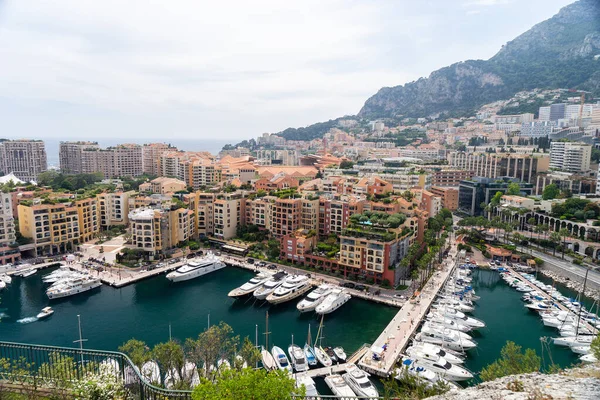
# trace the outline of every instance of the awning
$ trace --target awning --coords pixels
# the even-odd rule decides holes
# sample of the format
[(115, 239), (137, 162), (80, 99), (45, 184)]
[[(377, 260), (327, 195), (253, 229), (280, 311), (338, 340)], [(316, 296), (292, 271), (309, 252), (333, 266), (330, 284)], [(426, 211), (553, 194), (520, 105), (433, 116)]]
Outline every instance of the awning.
[(222, 248), (227, 250), (243, 252), (247, 250), (248, 249), (240, 247), (229, 245), (223, 245)]
[(380, 356), (383, 354), (384, 350), (385, 349), (381, 346), (372, 345), (371, 350), (375, 355)]

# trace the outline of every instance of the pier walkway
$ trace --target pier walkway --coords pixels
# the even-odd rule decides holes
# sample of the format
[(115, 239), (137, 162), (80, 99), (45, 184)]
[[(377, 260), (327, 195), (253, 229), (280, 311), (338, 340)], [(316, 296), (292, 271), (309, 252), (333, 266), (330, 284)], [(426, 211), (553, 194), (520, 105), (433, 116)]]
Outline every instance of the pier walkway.
[[(561, 310), (571, 313), (576, 316), (578, 315), (569, 309), (559, 302), (554, 299), (550, 295), (540, 288), (522, 276), (521, 273), (517, 272), (511, 267), (506, 267), (507, 270), (514, 276), (522, 282), (526, 284), (537, 292), (543, 297), (553, 303)], [(581, 323), (592, 332), (598, 333), (598, 330), (593, 326), (587, 322), (581, 319), (580, 323)]]
[[(458, 262), (456, 247), (453, 246), (449, 256), (442, 264), (442, 269), (437, 272), (430, 278), (421, 292), (419, 303), (407, 302), (399, 311), (359, 362), (359, 366), (370, 373), (382, 377), (389, 377), (402, 353), (426, 314), (439, 291), (446, 282)], [(373, 359), (373, 349), (381, 349), (386, 347), (377, 360)]]
[(13, 275), (23, 271), (35, 269), (39, 270), (58, 265), (63, 265), (67, 264), (63, 261), (52, 261), (50, 262), (34, 264), (24, 264), (13, 266), (7, 267), (9, 266), (4, 266), (0, 267), (0, 273), (5, 273), (8, 275)]

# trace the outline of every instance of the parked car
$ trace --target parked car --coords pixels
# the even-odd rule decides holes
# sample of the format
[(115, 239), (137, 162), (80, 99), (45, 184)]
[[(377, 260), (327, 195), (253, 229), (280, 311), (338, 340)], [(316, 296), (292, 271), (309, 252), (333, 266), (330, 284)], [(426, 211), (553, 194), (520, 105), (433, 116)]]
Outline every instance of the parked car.
[(269, 264), (267, 268), (271, 270), (273, 270), (277, 269), (277, 266), (274, 264)]
[(366, 289), (366, 286), (365, 286), (361, 284), (357, 284), (355, 287), (356, 290), (362, 291)]
[(343, 282), (345, 283), (341, 283), (342, 288), (343, 287), (350, 288), (355, 288), (356, 285), (354, 283), (350, 282)]
[(252, 258), (247, 258), (247, 263), (252, 264), (254, 264), (254, 259)]

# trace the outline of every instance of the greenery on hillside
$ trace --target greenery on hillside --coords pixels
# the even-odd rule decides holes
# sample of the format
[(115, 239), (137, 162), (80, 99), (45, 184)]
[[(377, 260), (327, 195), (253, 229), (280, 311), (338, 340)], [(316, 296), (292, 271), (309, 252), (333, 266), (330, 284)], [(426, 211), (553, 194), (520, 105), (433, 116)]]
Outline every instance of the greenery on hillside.
[(316, 123), (305, 127), (295, 128), (288, 128), (283, 131), (276, 134), (288, 140), (298, 140), (309, 141), (318, 138), (322, 137), (326, 133), (332, 128), (337, 127), (338, 123), (341, 118), (331, 120), (324, 122)]

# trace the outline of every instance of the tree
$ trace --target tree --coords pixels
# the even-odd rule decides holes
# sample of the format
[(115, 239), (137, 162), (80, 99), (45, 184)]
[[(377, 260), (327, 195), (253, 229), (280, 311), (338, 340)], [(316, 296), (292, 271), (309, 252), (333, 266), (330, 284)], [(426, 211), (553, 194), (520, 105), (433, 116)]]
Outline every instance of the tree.
[(566, 239), (570, 234), (568, 230), (569, 229), (563, 228), (561, 230), (560, 228), (559, 234), (562, 239), (563, 243), (562, 250), (562, 259), (564, 259), (564, 255), (566, 247)]
[(544, 200), (548, 200), (555, 199), (559, 196), (560, 192), (560, 191), (556, 184), (550, 184), (545, 187), (543, 191), (542, 198)]
[(599, 335), (592, 341), (590, 346), (591, 352), (597, 360), (600, 360), (600, 335)]
[(165, 381), (164, 377), (170, 375), (175, 388), (182, 389), (189, 387), (189, 383), (178, 379), (176, 383), (174, 377), (182, 377), (186, 375), (184, 369), (185, 359), (183, 349), (180, 344), (172, 340), (168, 342), (155, 345), (152, 351), (152, 356), (158, 364), (163, 374), (163, 381)]
[(292, 399), (292, 395), (300, 398), (304, 398), (305, 392), (305, 388), (296, 388), (294, 379), (287, 374), (287, 372), (279, 370), (268, 372), (263, 369), (256, 369), (247, 368), (242, 370), (232, 369), (224, 371), (218, 380), (214, 383), (204, 378), (200, 384), (194, 388), (192, 395), (192, 400), (281, 400)]
[(561, 239), (561, 236), (559, 232), (554, 232), (551, 232), (549, 239), (554, 244), (553, 249), (553, 256), (555, 256), (556, 250), (556, 246), (560, 243)]
[(351, 169), (354, 167), (354, 163), (352, 161), (348, 160), (342, 160), (339, 166), (340, 169)]
[[(224, 322), (221, 322), (217, 325), (213, 325), (205, 331), (200, 333), (197, 340), (187, 338), (185, 347), (189, 350), (189, 359), (197, 365), (205, 365), (207, 370), (211, 366), (217, 366), (218, 359), (233, 359), (239, 343), (239, 336), (234, 336), (232, 328)], [(210, 377), (212, 379), (216, 378), (216, 374)]]
[(138, 340), (133, 338), (124, 343), (123, 345), (118, 348), (120, 352), (124, 353), (128, 356), (135, 366), (137, 366), (141, 370), (143, 364), (151, 359), (151, 354), (149, 349), (145, 342)]
[(241, 366), (239, 361), (236, 356), (235, 365), (238, 369), (242, 367), (244, 362), (251, 368), (255, 366), (261, 359), (261, 355), (259, 350), (253, 344), (247, 336), (244, 340), (240, 350), (239, 355), (243, 361)]
[(271, 260), (275, 260), (279, 258), (280, 250), (280, 243), (278, 240), (274, 239), (270, 239), (267, 243), (268, 248), (267, 253), (267, 257)]
[(533, 349), (526, 349), (524, 353), (521, 352), (522, 347), (511, 341), (507, 341), (505, 346), (501, 349), (501, 357), (497, 360), (483, 369), (480, 374), (480, 378), (484, 381), (490, 381), (505, 376), (526, 373), (536, 372), (540, 370), (541, 366), (541, 359)]
[(520, 195), (521, 191), (520, 186), (518, 183), (514, 182), (512, 183), (510, 183), (507, 188), (507, 194), (509, 195), (513, 195), (517, 196)]

